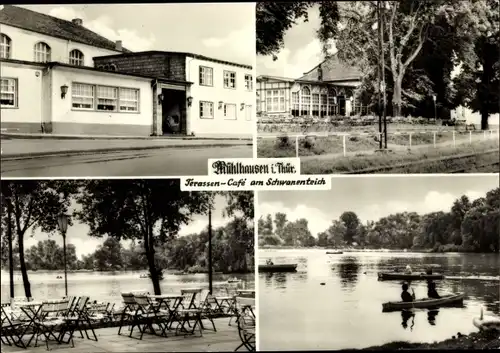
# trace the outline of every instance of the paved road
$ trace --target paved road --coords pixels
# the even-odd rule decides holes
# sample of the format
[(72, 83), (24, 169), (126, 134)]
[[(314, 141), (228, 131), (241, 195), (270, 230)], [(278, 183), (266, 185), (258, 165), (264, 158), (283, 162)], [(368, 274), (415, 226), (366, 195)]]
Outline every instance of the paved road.
[(196, 148), (170, 148), (135, 151), (124, 151), (90, 155), (68, 156), (59, 156), (17, 160), (7, 160), (1, 162), (1, 177), (8, 177), (109, 177), (160, 176), (206, 175), (208, 171), (208, 158), (252, 158), (252, 146), (234, 146), (232, 147)]

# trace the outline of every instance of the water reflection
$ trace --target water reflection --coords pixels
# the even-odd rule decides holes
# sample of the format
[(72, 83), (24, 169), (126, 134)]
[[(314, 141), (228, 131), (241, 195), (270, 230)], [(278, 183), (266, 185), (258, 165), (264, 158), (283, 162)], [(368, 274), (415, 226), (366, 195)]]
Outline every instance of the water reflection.
[(285, 273), (275, 273), (274, 275), (275, 283), (276, 283), (275, 287), (278, 288), (286, 288), (287, 280), (287, 274)]
[(343, 288), (351, 288), (355, 286), (358, 278), (358, 272), (360, 271), (361, 267), (358, 261), (355, 257), (343, 257), (338, 265), (338, 273), (341, 280), (341, 284)]
[(429, 310), (427, 313), (427, 315), (428, 321), (430, 325), (435, 326), (436, 324), (436, 316), (438, 315), (439, 311), (440, 310)]
[(415, 314), (413, 311), (406, 310), (402, 310), (401, 312), (402, 322), (401, 324), (404, 330), (405, 328), (405, 331), (408, 327), (408, 322), (411, 318), (411, 322), (410, 331), (413, 331)]

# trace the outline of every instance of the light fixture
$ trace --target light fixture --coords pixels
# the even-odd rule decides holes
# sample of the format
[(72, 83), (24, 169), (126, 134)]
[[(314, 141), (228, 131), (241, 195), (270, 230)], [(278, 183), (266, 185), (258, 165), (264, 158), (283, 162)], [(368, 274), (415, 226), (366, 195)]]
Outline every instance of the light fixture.
[(240, 108), (240, 110), (244, 110), (245, 106), (245, 103), (241, 103)]
[(433, 101), (436, 102), (436, 95), (434, 95), (436, 94), (432, 95)]
[(193, 97), (189, 96), (188, 98), (187, 96), (187, 105), (190, 106), (191, 106), (193, 101)]
[(218, 104), (218, 109), (222, 109), (223, 105), (223, 101), (219, 101)]
[(159, 104), (162, 104), (163, 102), (164, 97), (162, 93), (161, 92), (158, 96), (158, 100)]
[(66, 95), (68, 90), (68, 86), (67, 85), (63, 85), (59, 88), (61, 88), (61, 99), (64, 99)]
[(62, 214), (58, 216), (57, 221), (59, 229), (61, 232), (61, 233), (65, 234), (66, 233), (68, 224), (69, 216), (65, 214)]
[(349, 99), (352, 103), (354, 99), (352, 95)]

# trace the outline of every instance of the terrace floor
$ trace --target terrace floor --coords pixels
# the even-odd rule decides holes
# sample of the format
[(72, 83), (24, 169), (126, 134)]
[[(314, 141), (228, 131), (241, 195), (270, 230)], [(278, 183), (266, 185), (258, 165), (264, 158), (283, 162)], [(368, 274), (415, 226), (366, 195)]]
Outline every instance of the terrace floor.
[[(220, 318), (214, 320), (217, 332), (205, 330), (200, 338), (199, 333), (195, 336), (177, 336), (173, 333), (169, 334), (167, 338), (145, 333), (142, 340), (140, 340), (128, 337), (128, 332), (125, 326), (122, 330), (122, 335), (117, 335), (118, 327), (103, 328), (95, 330), (98, 340), (97, 342), (92, 340), (82, 339), (78, 331), (75, 333), (74, 338), (75, 347), (73, 348), (69, 345), (63, 344), (59, 345), (54, 342), (49, 342), (49, 349), (52, 351), (77, 353), (100, 352), (189, 352), (233, 351), (239, 346), (241, 342), (239, 337), (237, 325), (234, 319), (229, 327), (229, 318)], [(38, 347), (34, 347), (34, 343), (26, 349), (2, 344), (1, 351), (5, 353), (17, 352), (36, 353), (47, 352), (45, 342), (38, 342)], [(134, 329), (134, 335), (139, 332)]]

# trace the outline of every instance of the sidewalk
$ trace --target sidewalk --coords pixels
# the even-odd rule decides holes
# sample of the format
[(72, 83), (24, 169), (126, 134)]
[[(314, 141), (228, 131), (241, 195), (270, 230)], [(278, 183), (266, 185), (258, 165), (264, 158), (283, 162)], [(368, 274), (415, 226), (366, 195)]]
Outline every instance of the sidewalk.
[(201, 148), (243, 146), (252, 145), (252, 140), (206, 139), (156, 138), (149, 138), (145, 139), (131, 138), (104, 138), (92, 139), (91, 137), (75, 139), (67, 136), (64, 138), (10, 138), (2, 134), (1, 144), (2, 156), (3, 159), (29, 158), (42, 157), (54, 155), (76, 155), (94, 153), (100, 153), (133, 150), (140, 150), (170, 148)]

